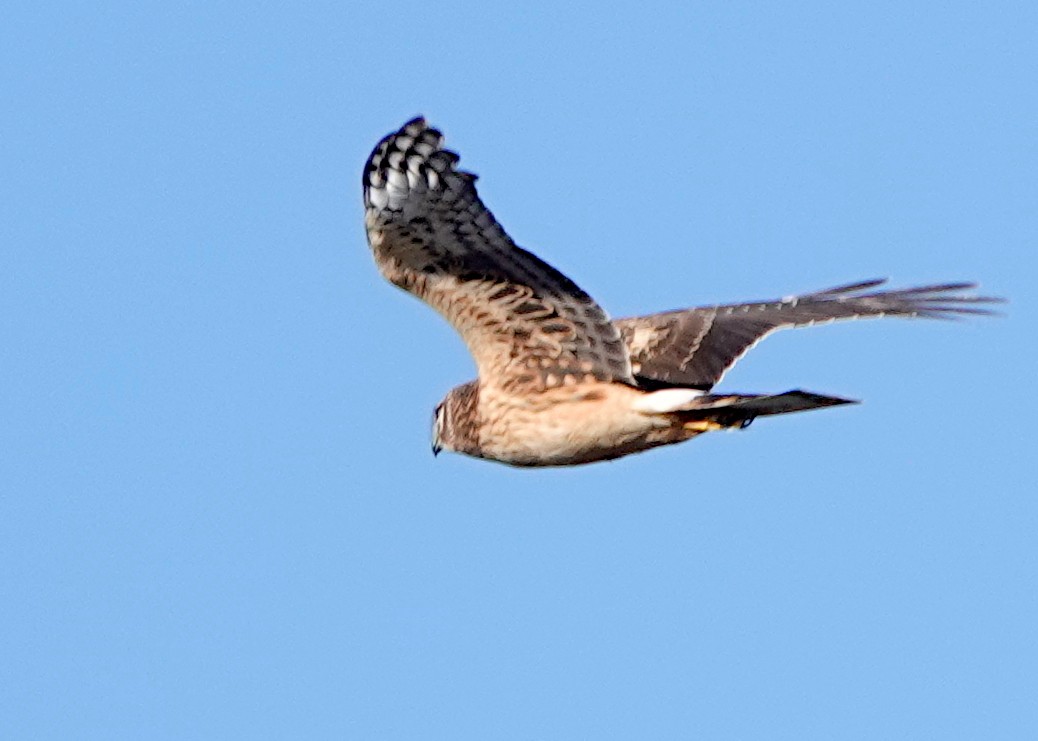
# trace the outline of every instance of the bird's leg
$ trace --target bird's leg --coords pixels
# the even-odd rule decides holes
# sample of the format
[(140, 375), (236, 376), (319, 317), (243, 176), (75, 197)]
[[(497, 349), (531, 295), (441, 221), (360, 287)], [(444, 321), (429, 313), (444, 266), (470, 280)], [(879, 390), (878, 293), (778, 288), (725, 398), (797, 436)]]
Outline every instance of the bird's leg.
[(723, 429), (725, 426), (714, 420), (701, 419), (703, 420), (697, 420), (687, 421), (683, 423), (683, 428), (687, 431), (701, 433)]

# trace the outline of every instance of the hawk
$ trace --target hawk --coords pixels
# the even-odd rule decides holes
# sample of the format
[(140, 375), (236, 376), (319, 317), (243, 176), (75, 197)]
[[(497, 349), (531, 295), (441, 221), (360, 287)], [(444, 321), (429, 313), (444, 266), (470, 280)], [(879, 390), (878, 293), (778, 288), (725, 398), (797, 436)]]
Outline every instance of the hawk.
[(452, 389), (435, 410), (432, 442), (434, 454), (446, 450), (516, 466), (565, 466), (607, 460), (659, 446), (681, 442), (710, 431), (745, 427), (756, 418), (852, 403), (849, 399), (795, 390), (773, 395), (709, 393), (728, 369), (762, 338), (777, 330), (855, 318), (891, 316), (942, 318), (991, 312), (980, 306), (998, 299), (966, 294), (974, 283), (946, 283), (896, 290), (881, 289), (884, 280), (871, 280), (778, 300), (700, 307), (614, 320), (585, 291), (555, 268), (515, 244), (478, 197), (474, 174), (458, 169), (458, 154), (444, 148), (442, 133), (418, 117), (378, 142), (362, 173), (367, 238), (377, 267), (386, 279), (432, 306), (459, 332), (475, 360), (479, 378)]

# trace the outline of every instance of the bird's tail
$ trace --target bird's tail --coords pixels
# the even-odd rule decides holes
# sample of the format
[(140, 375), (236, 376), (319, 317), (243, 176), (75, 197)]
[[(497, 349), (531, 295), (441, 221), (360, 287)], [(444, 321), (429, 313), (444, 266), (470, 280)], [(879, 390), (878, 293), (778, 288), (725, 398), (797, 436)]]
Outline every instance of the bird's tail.
[(801, 390), (792, 390), (784, 393), (771, 395), (747, 395), (743, 394), (721, 395), (706, 394), (700, 395), (676, 412), (690, 429), (702, 425), (709, 428), (745, 427), (757, 417), (797, 412), (859, 402), (850, 399), (813, 393)]

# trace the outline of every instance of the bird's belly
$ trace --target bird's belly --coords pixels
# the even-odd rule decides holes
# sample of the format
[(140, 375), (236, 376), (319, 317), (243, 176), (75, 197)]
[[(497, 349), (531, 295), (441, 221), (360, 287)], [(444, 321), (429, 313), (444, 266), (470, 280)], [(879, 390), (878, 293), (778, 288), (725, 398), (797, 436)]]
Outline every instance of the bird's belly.
[(615, 458), (668, 442), (660, 438), (668, 425), (659, 417), (652, 417), (598, 402), (576, 402), (552, 405), (542, 410), (515, 408), (504, 410), (484, 431), (481, 447), (485, 457), (518, 466), (563, 466)]

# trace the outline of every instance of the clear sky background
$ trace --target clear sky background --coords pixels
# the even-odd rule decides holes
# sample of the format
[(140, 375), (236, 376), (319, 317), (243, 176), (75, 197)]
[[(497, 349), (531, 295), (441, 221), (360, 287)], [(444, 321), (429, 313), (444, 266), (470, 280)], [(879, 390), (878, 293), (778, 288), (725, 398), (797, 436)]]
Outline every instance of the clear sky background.
[[(1038, 738), (1038, 441), (1035, 397), (1038, 257), (1038, 5), (1032, 2), (897, 2), (869, 3), (230, 3), (14, 3), (0, 21), (0, 737), (8, 739), (758, 739)], [(780, 333), (749, 354), (721, 387), (746, 393), (805, 388), (864, 399), (864, 405), (791, 416), (615, 462), (568, 470), (524, 471), (429, 451), (430, 412), (445, 392), (474, 373), (463, 345), (433, 312), (379, 279), (361, 228), (360, 168), (377, 139), (420, 112), (444, 130), (510, 234), (576, 279), (615, 315), (782, 295), (885, 275), (902, 285), (971, 278), (1010, 300), (1005, 318), (950, 323), (884, 320)]]

